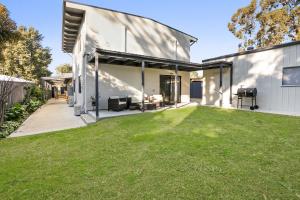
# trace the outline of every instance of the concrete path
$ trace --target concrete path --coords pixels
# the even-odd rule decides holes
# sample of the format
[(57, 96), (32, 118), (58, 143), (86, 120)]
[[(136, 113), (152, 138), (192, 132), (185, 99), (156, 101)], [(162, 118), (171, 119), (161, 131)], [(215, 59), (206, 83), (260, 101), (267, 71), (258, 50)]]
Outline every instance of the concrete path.
[(86, 125), (80, 117), (74, 116), (72, 107), (68, 107), (66, 100), (62, 99), (50, 99), (48, 102), (35, 112), (20, 126), (18, 130), (17, 130), (8, 137), (16, 137), (37, 134), (54, 131), (67, 129), (85, 126)]

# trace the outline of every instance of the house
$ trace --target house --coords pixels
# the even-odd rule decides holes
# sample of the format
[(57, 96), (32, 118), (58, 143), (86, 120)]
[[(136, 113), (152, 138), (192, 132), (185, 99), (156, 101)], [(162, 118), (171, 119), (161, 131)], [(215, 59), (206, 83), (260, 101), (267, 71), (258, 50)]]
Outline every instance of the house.
[[(130, 96), (132, 101), (141, 103), (144, 109), (145, 99), (148, 96), (162, 95), (164, 103), (176, 104), (180, 102), (185, 103), (190, 103), (190, 71), (201, 70), (201, 64), (193, 63), (190, 62), (190, 48), (197, 40), (197, 38), (174, 28), (149, 18), (127, 13), (69, 1), (64, 1), (63, 5), (62, 48), (64, 52), (73, 54), (73, 61), (74, 100), (76, 104), (81, 106), (82, 113), (86, 113), (91, 110), (95, 109), (97, 115), (99, 110), (108, 109), (108, 98), (116, 96)], [(96, 99), (96, 108), (93, 107), (93, 99)]]
[[(257, 103), (260, 111), (296, 115), (300, 115), (300, 105), (297, 101), (300, 95), (299, 78), (300, 46), (299, 42), (294, 42), (267, 48), (253, 50), (204, 60), (202, 64), (190, 62), (190, 48), (198, 39), (191, 35), (149, 18), (132, 14), (65, 0), (63, 4), (62, 47), (64, 52), (73, 54), (73, 77), (74, 99), (76, 108), (80, 107), (82, 113), (87, 113), (94, 109), (96, 113), (96, 118), (99, 118), (99, 110), (109, 110), (109, 99), (117, 97), (130, 97), (132, 101), (141, 105), (142, 111), (147, 107), (147, 100), (151, 97), (161, 96), (161, 100), (164, 105), (170, 104), (187, 103), (195, 101), (202, 105), (210, 105), (228, 108), (236, 108), (238, 103), (237, 89), (242, 88), (257, 88)], [(203, 77), (202, 82), (190, 82), (190, 72), (203, 70)], [(244, 106), (250, 104), (252, 99), (247, 98), (242, 101)], [(197, 91), (203, 91), (203, 94), (197, 94)], [(191, 90), (193, 99), (191, 99)]]
[[(220, 76), (220, 69), (205, 70), (203, 74), (203, 92), (202, 105), (210, 105), (226, 107), (228, 108), (237, 107), (237, 102), (238, 98), (236, 95), (238, 88), (257, 88), (257, 103), (260, 111), (273, 113), (293, 115), (300, 115), (300, 41), (297, 41), (271, 47), (253, 50), (232, 54), (221, 56), (214, 58), (203, 60), (203, 64), (208, 64), (214, 62), (221, 61), (232, 62), (232, 72), (229, 68), (223, 69), (222, 76)], [(244, 105), (247, 105), (251, 104), (251, 99), (245, 99)]]
[(23, 101), (25, 97), (26, 93), (26, 86), (28, 86), (34, 84), (32, 81), (24, 80), (26, 79), (18, 78), (14, 77), (5, 75), (0, 75), (0, 90), (1, 88), (1, 87), (6, 88), (11, 91), (12, 91), (10, 95), (9, 95), (7, 99), (8, 101), (8, 106), (9, 106), (15, 103), (19, 103)]

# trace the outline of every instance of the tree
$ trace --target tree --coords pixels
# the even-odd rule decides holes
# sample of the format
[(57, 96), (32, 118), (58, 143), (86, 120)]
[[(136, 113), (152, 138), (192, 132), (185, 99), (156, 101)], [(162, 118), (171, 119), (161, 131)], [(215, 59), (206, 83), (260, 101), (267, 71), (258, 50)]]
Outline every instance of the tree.
[(9, 78), (0, 81), (0, 125), (3, 123), (5, 111), (7, 106), (8, 98), (14, 90), (15, 86), (12, 76), (22, 77), (26, 79), (38, 82), (42, 76), (49, 76), (51, 73), (47, 68), (51, 61), (51, 56), (49, 48), (44, 48), (41, 44), (43, 37), (38, 31), (31, 27), (28, 29), (22, 26), (17, 29), (16, 23), (9, 17), (9, 12), (4, 5), (0, 3), (0, 74), (8, 75)]
[(198, 72), (194, 71), (190, 73), (190, 78), (194, 79), (199, 78), (201, 77), (199, 76)]
[[(3, 44), (3, 42), (7, 41), (8, 39), (12, 37), (14, 32), (15, 32), (16, 28), (16, 23), (11, 19), (9, 15), (9, 11), (7, 9), (4, 5), (0, 3), (0, 43)], [(1, 49), (1, 45), (0, 47)]]
[(34, 81), (34, 82), (38, 83), (41, 77), (48, 76), (52, 73), (48, 69), (48, 65), (52, 62), (50, 50), (48, 47), (44, 48), (41, 43), (43, 38), (41, 34), (35, 29), (33, 27), (27, 28), (23, 26), (20, 26), (17, 31), (19, 36), (17, 40), (10, 41), (6, 43), (3, 52), (3, 58), (2, 71), (6, 74), (16, 76), (20, 76), (25, 79)]
[(259, 47), (266, 47), (275, 45), (280, 44), (284, 42), (289, 40), (293, 41), (300, 40), (300, 0), (258, 0), (252, 0), (248, 6), (238, 9), (236, 13), (232, 16), (231, 21), (228, 25), (229, 30), (239, 39), (244, 40), (241, 46), (241, 50), (243, 50), (250, 46)]
[(16, 30), (16, 23), (11, 19), (9, 15), (9, 11), (7, 9), (4, 5), (0, 3), (0, 45), (0, 65), (1, 67), (1, 62), (3, 59), (3, 57), (2, 52), (6, 42), (16, 38), (17, 37)]
[(69, 64), (63, 64), (56, 67), (56, 72), (57, 74), (70, 73), (72, 72), (72, 66)]

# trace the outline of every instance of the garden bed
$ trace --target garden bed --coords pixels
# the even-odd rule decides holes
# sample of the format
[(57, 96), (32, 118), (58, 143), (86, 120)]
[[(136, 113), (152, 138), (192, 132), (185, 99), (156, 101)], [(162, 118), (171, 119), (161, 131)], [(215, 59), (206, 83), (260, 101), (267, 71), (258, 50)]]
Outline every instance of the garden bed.
[(7, 109), (5, 113), (4, 122), (0, 127), (0, 139), (8, 136), (13, 132), (34, 112), (42, 105), (45, 103), (44, 95), (44, 91), (40, 88), (36, 86), (31, 86), (27, 88), (27, 93), (23, 102), (21, 103), (16, 103), (11, 106)]

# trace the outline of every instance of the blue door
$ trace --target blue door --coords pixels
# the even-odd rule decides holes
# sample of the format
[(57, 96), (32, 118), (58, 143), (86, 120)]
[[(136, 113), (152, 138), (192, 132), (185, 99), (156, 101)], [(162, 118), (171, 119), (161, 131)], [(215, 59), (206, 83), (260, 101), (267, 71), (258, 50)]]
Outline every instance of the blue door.
[(202, 81), (192, 81), (190, 85), (190, 97), (193, 98), (202, 98)]

